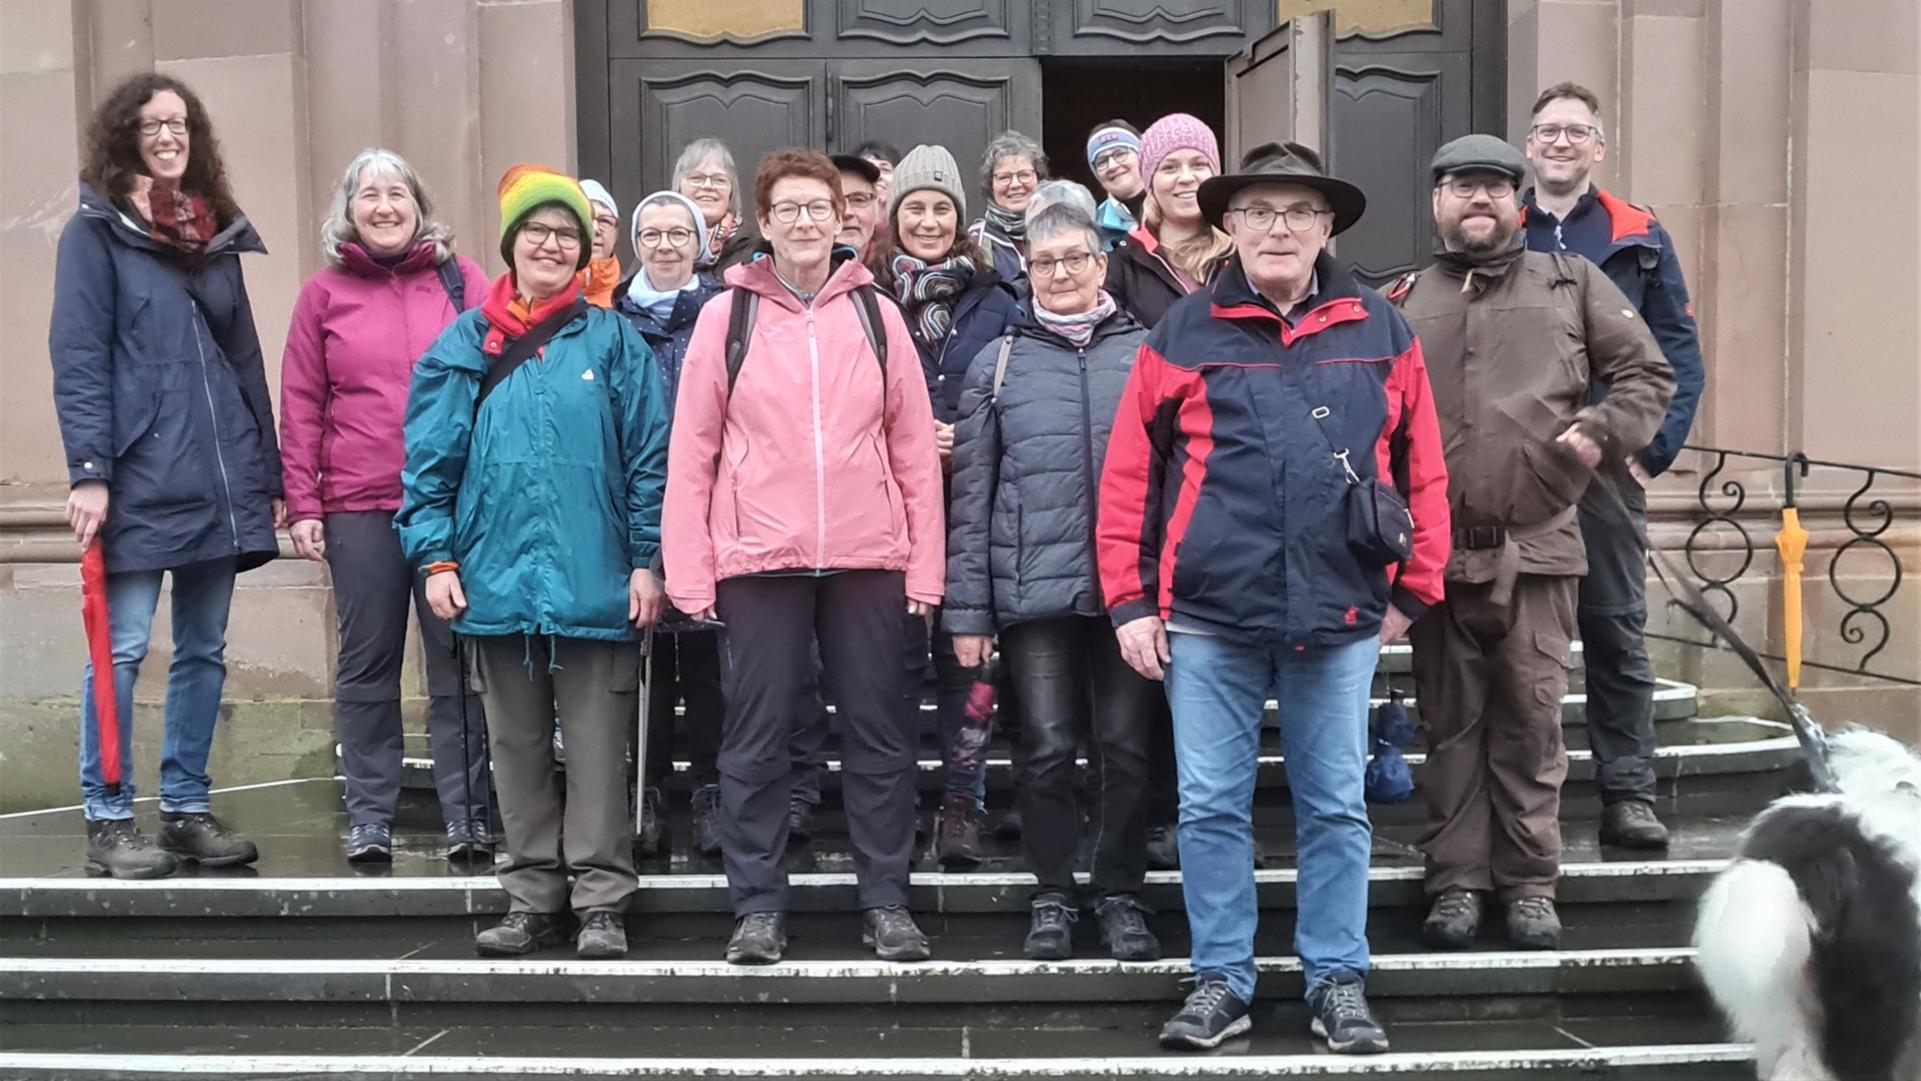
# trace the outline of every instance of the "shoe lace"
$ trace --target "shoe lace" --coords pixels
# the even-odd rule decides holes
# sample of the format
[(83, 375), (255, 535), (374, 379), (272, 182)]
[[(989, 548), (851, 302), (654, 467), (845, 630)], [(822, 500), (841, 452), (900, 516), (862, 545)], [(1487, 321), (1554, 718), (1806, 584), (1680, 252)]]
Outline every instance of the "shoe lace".
[(744, 932), (765, 932), (771, 934), (778, 930), (779, 918), (778, 914), (770, 912), (754, 912), (741, 917), (740, 930)]
[(453, 842), (472, 840), (471, 823), (456, 820), (445, 823), (445, 834), (448, 841)]
[(1124, 924), (1127, 931), (1145, 928), (1144, 916), (1153, 914), (1153, 910), (1132, 895), (1114, 895), (1102, 899), (1096, 906), (1096, 914), (1103, 920), (1117, 921)]
[[(372, 843), (380, 839), (381, 829), (378, 825), (370, 823), (364, 823), (352, 827), (349, 836), (349, 843), (355, 845)], [(450, 824), (449, 829), (450, 837), (452, 832), (452, 827)]]
[(512, 930), (530, 932), (536, 920), (536, 914), (522, 911), (514, 911), (507, 914), (498, 926), (504, 930)]
[(1186, 998), (1183, 1012), (1203, 1016), (1217, 1012), (1230, 991), (1226, 980), (1191, 977), (1182, 982), (1193, 984), (1193, 989)]
[(1554, 908), (1552, 900), (1545, 897), (1531, 896), (1518, 899), (1513, 904), (1513, 908), (1519, 915), (1532, 919), (1546, 919), (1554, 916)]
[(902, 906), (886, 906), (875, 910), (876, 930), (877, 934), (890, 937), (895, 935), (918, 934), (919, 930), (908, 911)]
[(1650, 804), (1637, 799), (1624, 801), (1619, 805), (1620, 809), (1616, 812), (1624, 821), (1624, 825), (1641, 826), (1659, 823)]
[(608, 911), (596, 911), (588, 914), (582, 924), (582, 932), (613, 930), (619, 928), (619, 923), (615, 913)]
[(1372, 1023), (1372, 1015), (1365, 999), (1363, 986), (1359, 981), (1327, 983), (1322, 993), (1320, 1007), (1323, 1014), (1331, 1016), (1337, 1024), (1342, 1022), (1357, 1021)]
[(1051, 931), (1067, 929), (1078, 921), (1078, 912), (1062, 900), (1054, 898), (1036, 899), (1033, 905), (1033, 931)]
[(1441, 894), (1435, 905), (1435, 912), (1443, 918), (1452, 919), (1471, 915), (1475, 908), (1475, 900), (1472, 894), (1464, 890), (1448, 890)]

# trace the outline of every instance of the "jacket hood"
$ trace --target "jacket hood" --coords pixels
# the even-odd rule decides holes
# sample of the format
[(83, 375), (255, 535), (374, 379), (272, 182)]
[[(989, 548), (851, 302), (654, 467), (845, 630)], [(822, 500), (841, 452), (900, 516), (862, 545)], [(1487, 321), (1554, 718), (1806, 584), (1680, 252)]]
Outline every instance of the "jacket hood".
[[(799, 311), (801, 304), (775, 272), (773, 258), (767, 255), (730, 268), (724, 274), (724, 282), (728, 286), (748, 289), (767, 299)], [(851, 249), (836, 247), (831, 258), (833, 269), (827, 281), (815, 297), (816, 304), (851, 292), (860, 286), (873, 284), (875, 279), (870, 271), (855, 257)]]

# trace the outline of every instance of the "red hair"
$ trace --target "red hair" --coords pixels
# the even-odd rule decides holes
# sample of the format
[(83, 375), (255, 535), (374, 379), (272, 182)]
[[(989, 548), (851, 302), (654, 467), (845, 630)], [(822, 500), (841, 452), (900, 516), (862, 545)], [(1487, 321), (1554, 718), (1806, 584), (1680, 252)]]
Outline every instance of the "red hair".
[(795, 148), (772, 151), (763, 156), (759, 164), (755, 185), (755, 203), (758, 218), (769, 218), (772, 211), (772, 189), (778, 181), (792, 177), (820, 179), (830, 190), (837, 220), (845, 215), (845, 204), (840, 179), (840, 170), (828, 157), (817, 151)]

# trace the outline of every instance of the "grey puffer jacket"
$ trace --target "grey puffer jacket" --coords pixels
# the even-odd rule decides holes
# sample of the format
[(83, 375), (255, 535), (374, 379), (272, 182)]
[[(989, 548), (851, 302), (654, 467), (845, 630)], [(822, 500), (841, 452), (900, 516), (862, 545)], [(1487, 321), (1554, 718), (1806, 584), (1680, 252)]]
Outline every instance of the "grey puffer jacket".
[(1123, 311), (1115, 312), (1082, 350), (1029, 317), (1018, 324), (998, 398), (992, 388), (1002, 341), (992, 341), (975, 356), (966, 376), (954, 449), (949, 514), (948, 578), (942, 625), (952, 634), (992, 634), (1022, 621), (1073, 616), (1101, 617), (1105, 614), (1095, 562), (1095, 525), (1101, 465), (1116, 412), (1146, 329)]

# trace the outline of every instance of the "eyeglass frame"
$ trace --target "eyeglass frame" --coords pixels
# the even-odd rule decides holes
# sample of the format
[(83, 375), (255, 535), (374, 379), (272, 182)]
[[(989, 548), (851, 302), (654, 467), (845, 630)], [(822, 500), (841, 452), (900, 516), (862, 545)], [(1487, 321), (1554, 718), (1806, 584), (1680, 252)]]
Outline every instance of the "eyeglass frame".
[[(677, 248), (683, 245), (690, 244), (696, 239), (697, 234), (695, 230), (681, 227), (664, 230), (656, 228), (642, 229), (634, 235), (637, 246), (656, 250), (662, 246), (661, 240), (669, 241), (669, 246)], [(674, 233), (684, 234), (678, 241), (670, 239)], [(650, 233), (656, 238), (651, 242), (647, 238)]]
[[(584, 236), (578, 229), (568, 226), (552, 226), (543, 222), (527, 221), (520, 225), (518, 231), (520, 235), (531, 241), (536, 249), (544, 247), (549, 239), (553, 239), (560, 250), (577, 249), (581, 246)], [(569, 240), (568, 233), (572, 234)]]
[[(1530, 138), (1536, 139), (1544, 145), (1554, 145), (1565, 135), (1570, 146), (1584, 146), (1592, 140), (1605, 141), (1600, 125), (1574, 124), (1537, 124), (1531, 126), (1529, 130)], [(1543, 133), (1548, 130), (1552, 130), (1554, 134), (1551, 138)], [(1574, 132), (1578, 128), (1584, 133), (1577, 137)]]
[[(1223, 220), (1239, 214), (1241, 225), (1256, 233), (1271, 234), (1276, 222), (1284, 223), (1289, 233), (1300, 233), (1311, 229), (1322, 216), (1332, 216), (1336, 211), (1296, 205), (1284, 208), (1261, 206), (1232, 207), (1223, 212)], [(1261, 213), (1274, 215), (1264, 227), (1258, 226), (1248, 219), (1248, 214)], [(1300, 215), (1307, 215), (1307, 220), (1296, 224), (1296, 218)]]
[(718, 189), (724, 187), (732, 188), (736, 182), (732, 176), (724, 172), (717, 173), (689, 173), (683, 177), (682, 182), (686, 186), (697, 188)]
[[(1082, 250), (1073, 252), (1057, 258), (1030, 259), (1028, 263), (1029, 276), (1033, 278), (1056, 278), (1056, 268), (1065, 267), (1069, 277), (1084, 273), (1100, 257), (1100, 253)], [(1082, 264), (1078, 269), (1072, 266), (1070, 262), (1077, 259), (1082, 260)], [(1041, 269), (1043, 264), (1047, 264), (1047, 269)]]
[(1112, 163), (1129, 154), (1139, 157), (1139, 151), (1133, 147), (1123, 145), (1106, 150), (1097, 155), (1091, 166), (1097, 175), (1106, 169), (1102, 162)]
[(1024, 170), (991, 174), (990, 180), (995, 188), (1011, 187), (1018, 183), (1031, 186), (1039, 183), (1040, 175), (1037, 169), (1031, 167)]
[[(804, 210), (806, 218), (817, 224), (829, 222), (845, 215), (837, 212), (832, 199), (809, 200), (806, 204), (785, 201), (769, 205), (767, 217), (779, 224), (790, 225), (798, 223)], [(826, 208), (822, 213), (816, 213), (816, 208)]]
[(163, 127), (175, 137), (186, 136), (190, 130), (190, 121), (186, 118), (170, 118), (165, 120), (157, 119), (144, 119), (136, 121), (136, 130), (143, 138), (153, 138), (158, 136)]
[[(1467, 176), (1450, 175), (1443, 177), (1437, 186), (1445, 188), (1457, 199), (1472, 199), (1477, 192), (1485, 191), (1489, 199), (1496, 200), (1511, 198), (1519, 188), (1518, 182), (1503, 174), (1472, 173)], [(1468, 178), (1470, 176), (1480, 176), (1478, 180)], [(1497, 191), (1495, 185), (1500, 185), (1503, 190)]]

